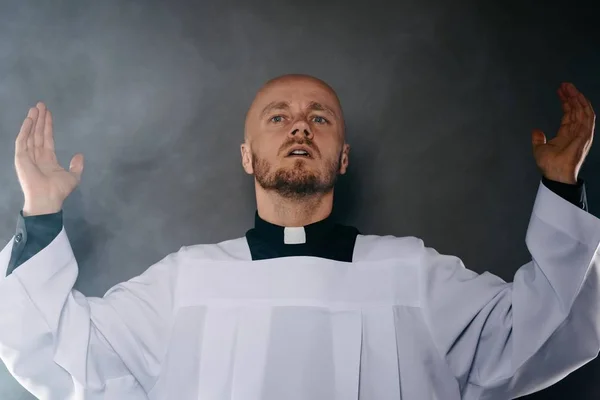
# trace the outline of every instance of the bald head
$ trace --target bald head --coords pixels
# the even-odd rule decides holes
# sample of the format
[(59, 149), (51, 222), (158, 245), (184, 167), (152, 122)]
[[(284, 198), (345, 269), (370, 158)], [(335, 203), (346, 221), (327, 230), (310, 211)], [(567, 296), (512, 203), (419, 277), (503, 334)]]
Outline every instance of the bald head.
[(325, 111), (333, 115), (338, 121), (344, 134), (345, 129), (342, 108), (338, 97), (334, 89), (328, 84), (322, 80), (312, 76), (303, 74), (286, 74), (272, 79), (266, 82), (258, 91), (246, 115), (244, 134), (245, 141), (248, 142), (254, 132), (253, 123), (263, 115), (267, 111), (269, 107), (277, 109), (284, 109), (287, 102), (287, 108), (290, 108), (292, 102), (305, 101), (307, 107), (311, 109)]
[(272, 79), (266, 82), (258, 91), (257, 96), (271, 88), (280, 85), (299, 83), (300, 84), (314, 84), (319, 86), (333, 96), (336, 100), (339, 106), (339, 100), (335, 91), (331, 86), (324, 81), (316, 77), (304, 74), (286, 74)]
[(253, 101), (247, 114), (245, 124), (245, 140), (241, 147), (242, 163), (246, 172), (255, 176), (258, 199), (262, 198), (261, 193), (276, 193), (283, 198), (301, 198), (328, 195), (332, 190), (338, 174), (344, 174), (348, 164), (349, 145), (345, 142), (344, 123), (342, 110), (337, 94), (328, 84), (317, 78), (305, 75), (292, 74), (278, 77), (270, 80), (261, 87)]

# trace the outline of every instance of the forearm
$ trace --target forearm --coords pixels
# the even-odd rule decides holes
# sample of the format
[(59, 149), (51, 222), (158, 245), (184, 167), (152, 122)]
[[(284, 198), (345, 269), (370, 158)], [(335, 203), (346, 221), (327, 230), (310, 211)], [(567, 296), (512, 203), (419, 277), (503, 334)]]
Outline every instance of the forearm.
[[(78, 268), (64, 231), (52, 244), (27, 261), (9, 276), (0, 278), (0, 357), (17, 381), (39, 398), (50, 399), (104, 399), (108, 393), (121, 395), (121, 390), (126, 390), (128, 395), (138, 393), (139, 397), (126, 397), (144, 399), (145, 394), (118, 356), (91, 322), (91, 305), (87, 298), (73, 288), (77, 276)], [(9, 250), (8, 245), (0, 254), (0, 259), (6, 259), (4, 253)]]
[(600, 219), (569, 203), (540, 184), (526, 236), (526, 243), (531, 255), (531, 261), (519, 268), (511, 284), (488, 272), (478, 274), (465, 268), (459, 258), (440, 255), (429, 248), (424, 254), (421, 299), (426, 321), (439, 354), (445, 361), (462, 388), (464, 399), (489, 398), (512, 398), (543, 389), (597, 356), (600, 346), (600, 252)]

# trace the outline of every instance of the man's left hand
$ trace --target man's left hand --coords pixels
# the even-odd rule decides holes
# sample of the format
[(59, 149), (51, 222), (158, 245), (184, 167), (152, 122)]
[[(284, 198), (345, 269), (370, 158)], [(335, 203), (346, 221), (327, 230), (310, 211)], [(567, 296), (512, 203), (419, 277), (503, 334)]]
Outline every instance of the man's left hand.
[(595, 124), (595, 114), (590, 102), (570, 83), (562, 83), (557, 92), (562, 103), (563, 117), (556, 137), (547, 142), (545, 134), (540, 129), (534, 129), (532, 133), (533, 154), (538, 167), (547, 179), (569, 184), (576, 184), (579, 171), (587, 155), (592, 144)]

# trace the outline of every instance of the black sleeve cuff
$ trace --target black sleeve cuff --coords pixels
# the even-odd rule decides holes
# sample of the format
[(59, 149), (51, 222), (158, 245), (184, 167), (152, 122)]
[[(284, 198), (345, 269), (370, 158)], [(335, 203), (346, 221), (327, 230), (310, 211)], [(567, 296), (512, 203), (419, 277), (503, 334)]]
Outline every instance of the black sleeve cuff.
[(568, 184), (547, 179), (542, 175), (542, 183), (549, 189), (566, 200), (578, 207), (588, 212), (588, 207), (585, 188), (585, 182), (579, 177), (576, 184)]
[(62, 229), (63, 223), (63, 215), (62, 210), (56, 213), (24, 217), (21, 209), (17, 221), (17, 226), (11, 256), (6, 275), (8, 276), (16, 268), (32, 257), (52, 242)]

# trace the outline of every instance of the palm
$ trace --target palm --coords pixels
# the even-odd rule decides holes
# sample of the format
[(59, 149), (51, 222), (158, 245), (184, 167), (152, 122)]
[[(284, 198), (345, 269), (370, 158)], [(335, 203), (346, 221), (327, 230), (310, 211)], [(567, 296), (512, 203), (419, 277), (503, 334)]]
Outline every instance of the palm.
[(83, 155), (77, 154), (71, 161), (72, 170), (68, 171), (59, 165), (55, 154), (52, 127), (52, 115), (41, 102), (37, 107), (30, 109), (29, 113), (23, 124), (16, 141), (15, 164), (18, 179), (24, 194), (26, 202), (33, 203), (48, 203), (61, 204), (79, 183), (83, 166)]
[(560, 127), (555, 138), (547, 142), (544, 133), (536, 129), (533, 134), (534, 155), (537, 165), (547, 178), (568, 183), (575, 183), (580, 169), (588, 153), (592, 143), (595, 124), (595, 115), (590, 103), (572, 84), (563, 84), (557, 91), (562, 104), (563, 114)]

